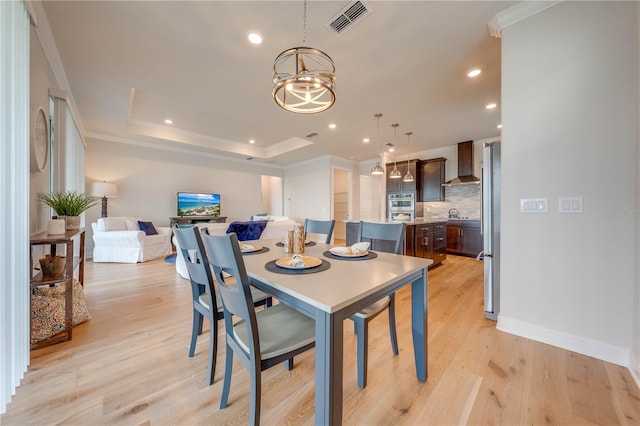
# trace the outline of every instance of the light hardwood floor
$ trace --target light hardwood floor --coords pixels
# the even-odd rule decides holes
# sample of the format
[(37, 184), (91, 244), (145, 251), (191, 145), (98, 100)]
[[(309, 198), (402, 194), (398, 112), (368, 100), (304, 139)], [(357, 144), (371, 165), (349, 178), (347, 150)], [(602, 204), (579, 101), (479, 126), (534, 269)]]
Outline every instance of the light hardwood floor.
[[(416, 381), (410, 330), (410, 290), (407, 286), (396, 296), (400, 356), (392, 357), (386, 315), (381, 315), (370, 324), (368, 387), (361, 391), (356, 385), (355, 341), (351, 324), (345, 326), (344, 423), (356, 425), (495, 425), (626, 425), (640, 425), (640, 392), (628, 371), (623, 367), (497, 331), (494, 323), (483, 317), (482, 262), (450, 255), (444, 264), (429, 272), (429, 377), (426, 383)], [(0, 421), (1, 425), (90, 425), (105, 424), (128, 425), (242, 425), (248, 422), (249, 396), (248, 373), (236, 361), (228, 408), (219, 410), (224, 358), (224, 342), (219, 346), (218, 363), (214, 385), (205, 386), (208, 338), (206, 333), (200, 338), (194, 359), (187, 357), (191, 326), (190, 290), (187, 282), (175, 274), (175, 267), (160, 260), (134, 265), (86, 263), (86, 296), (92, 320), (74, 328), (74, 340), (32, 352), (29, 370)], [(262, 423), (268, 425), (313, 424), (314, 402), (314, 350), (297, 357), (295, 367), (290, 373), (277, 366), (263, 373)]]

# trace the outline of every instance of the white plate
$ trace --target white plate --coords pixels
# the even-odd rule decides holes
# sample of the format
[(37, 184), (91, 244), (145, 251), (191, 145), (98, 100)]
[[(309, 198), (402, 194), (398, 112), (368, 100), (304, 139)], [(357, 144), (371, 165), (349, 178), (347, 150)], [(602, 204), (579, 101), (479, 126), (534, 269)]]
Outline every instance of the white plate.
[(329, 250), (332, 254), (333, 254), (337, 256), (344, 257), (362, 257), (367, 255), (368, 251), (367, 250), (363, 251), (359, 251), (358, 253), (353, 253), (351, 249), (351, 247), (334, 247)]
[(301, 257), (305, 265), (297, 266), (293, 266), (288, 263), (293, 257), (287, 257), (279, 259), (275, 262), (277, 266), (289, 269), (306, 269), (316, 267), (322, 264), (322, 260), (318, 258), (309, 256), (301, 256)]

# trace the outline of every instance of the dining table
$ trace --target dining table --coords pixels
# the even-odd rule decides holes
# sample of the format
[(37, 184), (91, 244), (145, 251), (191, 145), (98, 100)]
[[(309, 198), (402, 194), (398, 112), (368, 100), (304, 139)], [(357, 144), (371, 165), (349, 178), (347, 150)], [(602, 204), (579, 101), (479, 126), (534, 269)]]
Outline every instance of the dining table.
[(370, 250), (366, 256), (337, 257), (329, 251), (334, 245), (317, 242), (306, 242), (303, 256), (308, 256), (316, 266), (299, 270), (281, 266), (284, 259), (294, 254), (285, 252), (280, 239), (269, 239), (242, 242), (260, 249), (242, 256), (247, 272), (254, 286), (272, 295), (280, 301), (315, 320), (315, 425), (338, 425), (342, 424), (343, 396), (343, 321), (357, 312), (406, 285), (411, 285), (411, 327), (417, 380), (423, 382), (427, 380), (427, 299), (428, 267), (433, 260)]

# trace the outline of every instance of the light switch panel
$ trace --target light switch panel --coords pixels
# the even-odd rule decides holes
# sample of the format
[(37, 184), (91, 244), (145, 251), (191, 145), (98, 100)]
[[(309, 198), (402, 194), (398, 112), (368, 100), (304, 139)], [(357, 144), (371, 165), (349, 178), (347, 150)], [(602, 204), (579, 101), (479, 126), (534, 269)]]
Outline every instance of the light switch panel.
[(559, 197), (558, 202), (559, 213), (583, 213), (583, 196), (572, 196), (570, 197)]
[(548, 213), (548, 198), (527, 198), (525, 199), (520, 199), (520, 213)]

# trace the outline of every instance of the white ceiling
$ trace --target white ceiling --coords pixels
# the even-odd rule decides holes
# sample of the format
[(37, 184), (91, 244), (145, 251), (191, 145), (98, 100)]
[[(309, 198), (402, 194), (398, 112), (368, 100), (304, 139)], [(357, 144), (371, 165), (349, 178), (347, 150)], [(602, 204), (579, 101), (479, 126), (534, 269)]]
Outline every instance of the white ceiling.
[[(281, 51), (303, 44), (303, 3), (299, 1), (211, 1), (207, 2), (127, 1), (44, 1), (43, 5), (86, 133), (91, 138), (184, 147), (198, 151), (244, 158), (281, 167), (323, 155), (334, 155), (357, 161), (371, 160), (380, 151), (374, 113), (381, 112), (381, 143), (393, 142), (392, 122), (398, 122), (398, 155), (499, 135), (500, 111), (500, 39), (489, 36), (487, 24), (497, 13), (517, 3), (502, 1), (492, 2), (364, 1), (372, 11), (339, 37), (324, 25), (349, 2), (313, 1), (308, 4), (308, 45), (325, 51), (333, 58), (337, 69), (337, 102), (330, 110), (314, 115), (298, 115), (280, 109), (270, 95), (274, 60)], [(259, 46), (250, 45), (246, 37), (251, 31), (259, 32), (265, 41)], [(477, 66), (484, 72), (475, 79), (466, 78), (466, 71)], [(496, 110), (486, 110), (486, 103), (498, 102)], [(409, 148), (404, 132), (413, 131)], [(164, 118), (172, 118), (174, 125), (164, 125)], [(329, 122), (337, 123), (335, 131), (328, 128)], [(366, 136), (373, 140), (367, 145), (361, 141)], [(319, 133), (315, 138), (305, 138), (312, 132)]]

